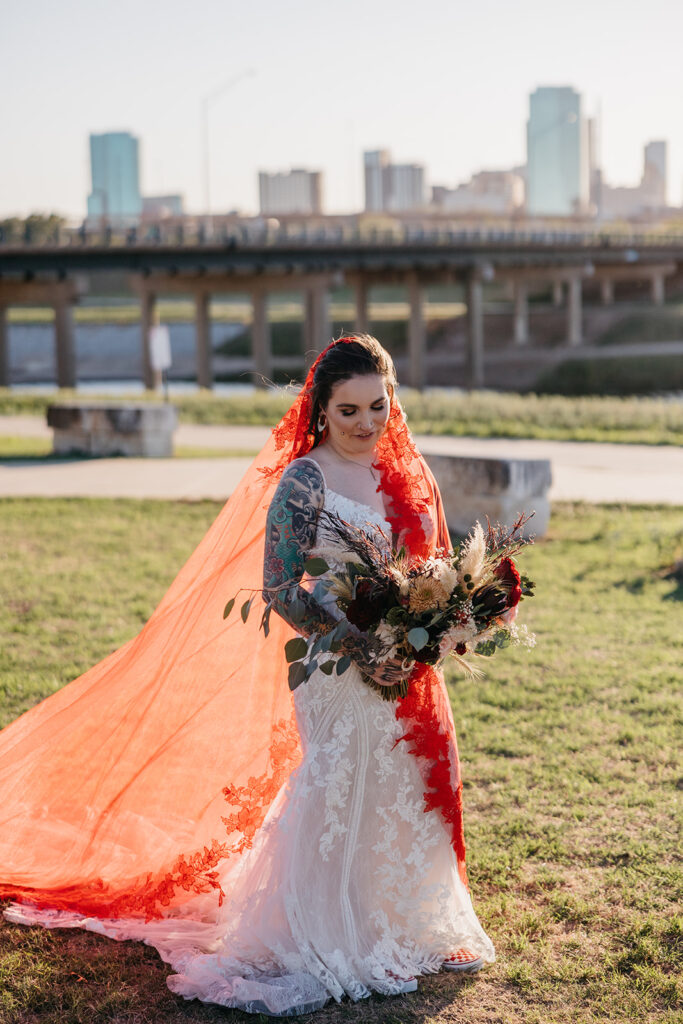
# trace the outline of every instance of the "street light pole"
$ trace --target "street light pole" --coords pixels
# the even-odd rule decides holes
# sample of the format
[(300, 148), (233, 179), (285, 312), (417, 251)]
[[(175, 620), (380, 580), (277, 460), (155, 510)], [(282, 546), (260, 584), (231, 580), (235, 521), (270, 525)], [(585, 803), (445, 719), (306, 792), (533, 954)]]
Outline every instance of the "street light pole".
[(222, 86), (203, 97), (201, 102), (202, 118), (204, 198), (209, 238), (213, 235), (213, 220), (211, 212), (210, 185), (209, 138), (209, 109), (211, 104), (226, 92), (230, 90), (245, 78), (255, 74), (254, 69), (248, 69), (226, 81)]

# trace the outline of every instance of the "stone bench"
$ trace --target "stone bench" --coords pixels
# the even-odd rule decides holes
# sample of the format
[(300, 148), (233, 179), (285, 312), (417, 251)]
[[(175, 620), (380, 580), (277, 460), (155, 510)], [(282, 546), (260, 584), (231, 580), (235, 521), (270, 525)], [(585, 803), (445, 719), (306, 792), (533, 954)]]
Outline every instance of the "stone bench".
[(49, 405), (47, 411), (47, 425), (53, 428), (53, 453), (58, 454), (84, 454), (94, 456), (111, 456), (164, 457), (173, 455), (173, 432), (177, 424), (176, 408), (167, 404), (137, 403), (79, 402), (71, 404)]
[(486, 530), (486, 515), (492, 524), (501, 523), (510, 527), (521, 512), (536, 512), (523, 529), (522, 534), (526, 537), (533, 535), (540, 537), (546, 533), (550, 515), (550, 504), (548, 493), (552, 480), (550, 461), (545, 459), (523, 459), (433, 454), (424, 451), (425, 458), (437, 480), (442, 496), (449, 529), (453, 534), (466, 535), (478, 519)]

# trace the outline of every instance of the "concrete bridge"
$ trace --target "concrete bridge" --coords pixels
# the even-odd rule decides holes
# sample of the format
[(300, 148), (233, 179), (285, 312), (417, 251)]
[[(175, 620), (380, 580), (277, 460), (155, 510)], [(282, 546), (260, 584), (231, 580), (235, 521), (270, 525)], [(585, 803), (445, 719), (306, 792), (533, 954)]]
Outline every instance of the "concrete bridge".
[(130, 240), (126, 245), (81, 244), (32, 247), (0, 246), (0, 387), (8, 384), (7, 308), (17, 304), (46, 305), (54, 307), (57, 380), (58, 387), (75, 387), (77, 380), (72, 309), (87, 289), (86, 271), (127, 271), (132, 292), (139, 297), (141, 312), (141, 345), (146, 388), (158, 385), (151, 362), (148, 341), (159, 295), (176, 294), (191, 295), (195, 305), (197, 380), (200, 387), (212, 387), (209, 308), (211, 295), (237, 293), (252, 296), (252, 367), (256, 380), (271, 378), (274, 365), (267, 314), (268, 296), (279, 291), (301, 291), (305, 297), (304, 348), (310, 358), (332, 339), (329, 305), (331, 290), (350, 285), (355, 297), (355, 330), (368, 330), (368, 295), (374, 286), (390, 283), (405, 287), (409, 302), (407, 383), (421, 389), (426, 377), (426, 331), (423, 311), (425, 287), (458, 282), (465, 287), (467, 309), (466, 382), (470, 388), (484, 387), (483, 287), (492, 280), (506, 282), (514, 300), (513, 346), (526, 346), (529, 341), (529, 287), (543, 281), (552, 286), (555, 305), (566, 303), (566, 344), (569, 349), (582, 345), (582, 284), (588, 279), (599, 282), (603, 304), (614, 302), (614, 284), (621, 281), (648, 281), (654, 305), (665, 302), (666, 279), (683, 269), (683, 236), (668, 236), (509, 232), (441, 232), (400, 239), (378, 237), (368, 240), (349, 239), (229, 238), (220, 243), (160, 244)]

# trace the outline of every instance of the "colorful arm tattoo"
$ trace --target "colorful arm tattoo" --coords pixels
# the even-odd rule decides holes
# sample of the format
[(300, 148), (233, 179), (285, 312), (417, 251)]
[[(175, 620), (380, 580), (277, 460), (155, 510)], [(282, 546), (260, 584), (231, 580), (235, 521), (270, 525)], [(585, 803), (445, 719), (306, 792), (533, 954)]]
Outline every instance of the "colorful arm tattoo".
[[(320, 470), (311, 460), (294, 460), (285, 470), (267, 513), (264, 561), (263, 594), (264, 600), (271, 603), (274, 610), (300, 634), (307, 637), (331, 632), (339, 622), (307, 590), (299, 585), (308, 554), (315, 542), (318, 517), (324, 503), (324, 481)], [(388, 666), (384, 669), (369, 660), (367, 640), (355, 629), (342, 640), (342, 652), (348, 654), (364, 672), (392, 684), (397, 681), (397, 668)], [(298, 607), (296, 616), (292, 615), (291, 606), (295, 601)]]
[[(324, 501), (324, 484), (321, 470), (310, 460), (294, 460), (284, 472), (267, 513), (264, 564), (264, 600), (270, 600), (278, 614), (304, 636), (332, 631), (337, 622), (307, 590), (298, 585), (303, 575), (306, 558), (315, 541), (318, 516)], [(294, 599), (303, 604), (304, 613), (294, 621), (289, 612), (289, 606)], [(284, 587), (275, 594), (269, 588)]]

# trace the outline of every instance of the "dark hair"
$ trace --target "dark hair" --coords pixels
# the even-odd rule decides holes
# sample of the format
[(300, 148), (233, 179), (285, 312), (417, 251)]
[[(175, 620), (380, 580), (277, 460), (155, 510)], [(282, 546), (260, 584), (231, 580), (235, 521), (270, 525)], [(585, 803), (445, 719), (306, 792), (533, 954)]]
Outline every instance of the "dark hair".
[(382, 376), (387, 387), (392, 394), (397, 384), (395, 368), (391, 357), (376, 338), (368, 334), (357, 334), (340, 340), (330, 348), (316, 369), (311, 389), (312, 406), (309, 433), (315, 434), (315, 444), (321, 439), (322, 433), (318, 428), (318, 421), (322, 410), (328, 403), (336, 385), (355, 376), (378, 374)]

